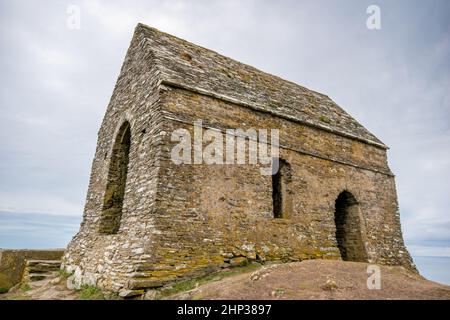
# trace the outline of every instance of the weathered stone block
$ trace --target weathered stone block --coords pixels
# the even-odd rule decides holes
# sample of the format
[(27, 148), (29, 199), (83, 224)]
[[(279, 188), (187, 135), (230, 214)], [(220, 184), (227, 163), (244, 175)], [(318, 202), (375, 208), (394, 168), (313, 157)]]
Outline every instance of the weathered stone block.
[(243, 257), (237, 257), (230, 260), (230, 266), (232, 267), (236, 267), (245, 266), (249, 263), (248, 262), (247, 258)]

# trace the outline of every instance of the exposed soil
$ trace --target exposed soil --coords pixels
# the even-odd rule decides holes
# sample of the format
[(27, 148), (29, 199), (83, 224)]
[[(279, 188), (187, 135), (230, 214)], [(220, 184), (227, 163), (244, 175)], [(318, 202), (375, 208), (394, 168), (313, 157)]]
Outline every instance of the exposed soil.
[(264, 267), (254, 272), (241, 274), (223, 279), (219, 281), (208, 283), (188, 292), (177, 294), (169, 298), (176, 299), (300, 299), (430, 299), (450, 299), (450, 287), (430, 281), (401, 267), (381, 267), (381, 288), (369, 290), (367, 284), (367, 280), (370, 274), (367, 273), (368, 264), (364, 263), (320, 260), (309, 260), (307, 261), (284, 264), (278, 264)]
[(31, 282), (17, 286), (16, 288), (11, 289), (8, 293), (0, 295), (0, 300), (4, 299), (9, 300), (74, 300), (79, 298), (79, 292), (67, 288), (65, 279), (60, 277), (55, 274), (53, 277), (50, 277), (43, 280)]

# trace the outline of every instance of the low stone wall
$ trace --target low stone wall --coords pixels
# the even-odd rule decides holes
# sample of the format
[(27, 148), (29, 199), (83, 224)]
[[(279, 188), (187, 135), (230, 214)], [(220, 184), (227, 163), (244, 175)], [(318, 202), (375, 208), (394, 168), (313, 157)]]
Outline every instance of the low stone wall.
[(22, 249), (0, 249), (0, 290), (4, 291), (9, 289), (20, 282), (22, 279), (24, 269), (27, 260), (33, 259), (34, 260), (60, 260), (64, 253), (64, 249), (40, 249), (36, 250)]

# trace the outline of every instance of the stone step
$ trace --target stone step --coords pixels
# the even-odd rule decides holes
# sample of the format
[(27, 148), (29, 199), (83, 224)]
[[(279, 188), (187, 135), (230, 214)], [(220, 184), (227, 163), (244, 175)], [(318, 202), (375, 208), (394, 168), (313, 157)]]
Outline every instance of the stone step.
[(159, 280), (155, 280), (150, 278), (151, 279), (134, 279), (129, 282), (129, 286), (132, 290), (148, 288), (154, 288), (161, 287), (165, 284), (163, 282)]
[(29, 281), (33, 282), (38, 281), (40, 281), (46, 279), (47, 277), (54, 276), (54, 273), (29, 273), (28, 276)]
[(37, 282), (48, 278), (49, 277), (54, 277), (57, 272), (60, 268), (61, 264), (61, 260), (27, 260), (25, 268), (24, 267), (23, 281), (28, 282), (26, 281), (33, 282)]
[(61, 265), (61, 261), (59, 260), (29, 260), (28, 259), (27, 264), (28, 273), (42, 273), (59, 270)]
[(30, 266), (42, 264), (55, 265), (59, 265), (61, 264), (61, 260), (39, 260), (29, 259), (31, 260), (27, 260), (28, 265)]

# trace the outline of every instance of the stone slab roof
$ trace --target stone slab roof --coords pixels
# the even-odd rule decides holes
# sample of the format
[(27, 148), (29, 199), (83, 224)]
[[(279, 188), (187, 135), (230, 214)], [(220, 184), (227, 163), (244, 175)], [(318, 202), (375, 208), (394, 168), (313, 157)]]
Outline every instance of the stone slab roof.
[(160, 73), (162, 83), (167, 85), (174, 86), (197, 92), (249, 107), (341, 135), (362, 141), (383, 148), (387, 148), (386, 146), (327, 96), (316, 92), (276, 76), (266, 73), (248, 65), (239, 62), (197, 45), (142, 24), (138, 24), (135, 32), (142, 32), (152, 53)]

